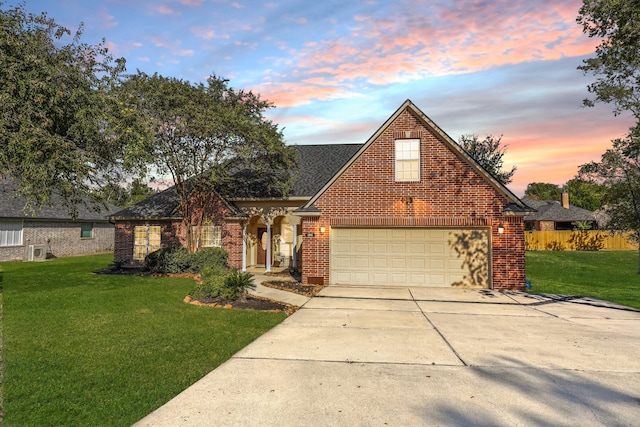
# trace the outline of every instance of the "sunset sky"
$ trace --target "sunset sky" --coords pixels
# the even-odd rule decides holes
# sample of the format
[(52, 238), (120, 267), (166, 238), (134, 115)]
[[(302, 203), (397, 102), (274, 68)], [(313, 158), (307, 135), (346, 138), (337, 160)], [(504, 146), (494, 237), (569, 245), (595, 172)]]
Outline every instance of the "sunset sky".
[[(508, 144), (505, 165), (519, 167), (509, 188), (521, 196), (530, 181), (563, 184), (575, 175), (580, 164), (599, 159), (614, 138), (622, 137), (633, 121), (627, 116), (614, 117), (610, 104), (588, 109), (582, 108), (582, 99), (588, 96), (586, 86), (594, 79), (575, 69), (585, 57), (592, 56), (597, 42), (584, 36), (575, 21), (581, 0), (480, 1), (300, 0), (101, 0), (28, 0), (25, 8), (34, 14), (44, 11), (59, 24), (75, 30), (82, 21), (86, 27), (82, 40), (94, 44), (105, 38), (113, 56), (126, 58), (128, 72), (139, 70), (201, 83), (210, 73), (230, 79), (231, 87), (252, 90), (277, 105), (267, 116), (282, 128), (287, 144), (362, 143), (408, 98), (455, 140), (465, 133), (503, 135), (503, 143)], [(3, 8), (19, 3), (8, 0)]]

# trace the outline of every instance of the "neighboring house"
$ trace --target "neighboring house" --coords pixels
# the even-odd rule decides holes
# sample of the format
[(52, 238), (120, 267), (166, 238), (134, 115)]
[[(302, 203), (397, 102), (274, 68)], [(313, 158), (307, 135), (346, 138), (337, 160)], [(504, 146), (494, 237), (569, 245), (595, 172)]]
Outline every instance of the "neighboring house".
[(60, 257), (109, 252), (113, 250), (114, 236), (114, 226), (108, 221), (107, 216), (115, 211), (115, 206), (108, 210), (102, 209), (98, 211), (79, 205), (76, 219), (72, 220), (67, 210), (60, 204), (58, 199), (54, 197), (51, 205), (35, 211), (33, 215), (24, 212), (25, 199), (16, 195), (17, 183), (0, 180), (0, 261), (31, 260), (40, 260), (46, 257)]
[(575, 206), (569, 205), (569, 197), (568, 193), (562, 193), (561, 201), (541, 201), (535, 200), (525, 197), (522, 200), (529, 206), (538, 211), (525, 216), (525, 229), (530, 231), (575, 230), (577, 222), (585, 223), (590, 225), (591, 229), (598, 229), (598, 224), (597, 219), (593, 212)]
[[(296, 145), (299, 170), (291, 192), (283, 198), (237, 197), (222, 190), (212, 195), (208, 223), (203, 227), (201, 238), (205, 246), (221, 246), (229, 252), (229, 266), (244, 270), (250, 267), (263, 267), (267, 271), (277, 264), (301, 269), (303, 283), (386, 286), (439, 287), (457, 286), (502, 289), (525, 289), (523, 216), (533, 211), (503, 185), (488, 174), (445, 133), (408, 99), (363, 145)], [(184, 243), (175, 190), (171, 188), (112, 216), (116, 226), (115, 258), (141, 265), (145, 255), (154, 250)]]

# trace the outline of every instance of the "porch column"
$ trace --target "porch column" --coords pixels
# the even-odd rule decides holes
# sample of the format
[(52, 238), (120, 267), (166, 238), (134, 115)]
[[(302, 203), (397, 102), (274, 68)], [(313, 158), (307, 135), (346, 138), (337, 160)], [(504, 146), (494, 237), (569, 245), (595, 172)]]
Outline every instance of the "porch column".
[(271, 226), (270, 222), (267, 222), (266, 227), (267, 225), (267, 235), (266, 256), (266, 272), (271, 272), (271, 238), (272, 240), (271, 233)]
[(297, 224), (293, 224), (293, 239), (292, 262), (292, 266), (294, 269), (297, 268)]
[(247, 223), (245, 222), (243, 223), (242, 236), (242, 271), (245, 272), (247, 267), (247, 258), (246, 260), (247, 246), (246, 242), (247, 234)]

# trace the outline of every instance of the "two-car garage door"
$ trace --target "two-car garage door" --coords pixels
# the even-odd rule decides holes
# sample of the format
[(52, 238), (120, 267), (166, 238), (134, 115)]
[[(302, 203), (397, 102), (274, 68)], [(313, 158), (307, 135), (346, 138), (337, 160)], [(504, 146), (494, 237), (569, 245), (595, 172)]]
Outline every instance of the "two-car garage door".
[(446, 287), (455, 286), (478, 287), (489, 287), (489, 233), (487, 229), (441, 229), (419, 228), (378, 228), (374, 229), (333, 227), (331, 231), (330, 250), (330, 284), (426, 287)]

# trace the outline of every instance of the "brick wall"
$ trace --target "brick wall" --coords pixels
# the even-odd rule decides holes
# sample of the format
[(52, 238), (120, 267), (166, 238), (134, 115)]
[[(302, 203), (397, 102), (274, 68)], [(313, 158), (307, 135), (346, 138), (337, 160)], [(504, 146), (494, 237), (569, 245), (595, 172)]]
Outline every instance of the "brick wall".
[(81, 222), (47, 221), (25, 220), (23, 224), (23, 246), (0, 247), (0, 261), (23, 260), (28, 260), (28, 246), (34, 244), (46, 244), (48, 255), (58, 257), (73, 256), (109, 252), (114, 249), (114, 225), (104, 222), (93, 222), (93, 236), (89, 238), (81, 238)]
[[(323, 212), (320, 218), (304, 218), (303, 223), (303, 235), (314, 232), (315, 238), (304, 238), (303, 267), (303, 281), (320, 281), (329, 282), (329, 238), (331, 226), (393, 227), (491, 227), (493, 288), (498, 289), (524, 288), (524, 256), (523, 221), (521, 217), (504, 217), (501, 212), (508, 201), (476, 171), (452, 151), (428, 129), (409, 110), (405, 110), (332, 185), (314, 204)], [(394, 140), (407, 137), (420, 139), (421, 153), (421, 182), (394, 182)], [(506, 225), (504, 234), (497, 233), (498, 224)], [(319, 225), (325, 225), (327, 229), (323, 235), (319, 230)]]
[[(131, 265), (143, 265), (143, 260), (133, 260), (134, 236), (134, 227), (139, 226), (161, 226), (161, 248), (186, 246), (184, 225), (180, 219), (160, 220), (146, 219), (142, 220), (116, 220), (115, 231), (114, 259), (124, 260)], [(205, 216), (215, 225), (221, 225), (223, 229), (223, 248), (229, 252), (229, 264), (234, 266), (240, 253), (240, 265), (241, 267), (242, 229), (239, 223), (226, 223), (225, 218), (230, 212), (228, 206), (213, 192), (207, 202)], [(238, 240), (240, 244), (239, 251), (231, 236), (237, 235), (239, 226), (240, 236)]]

